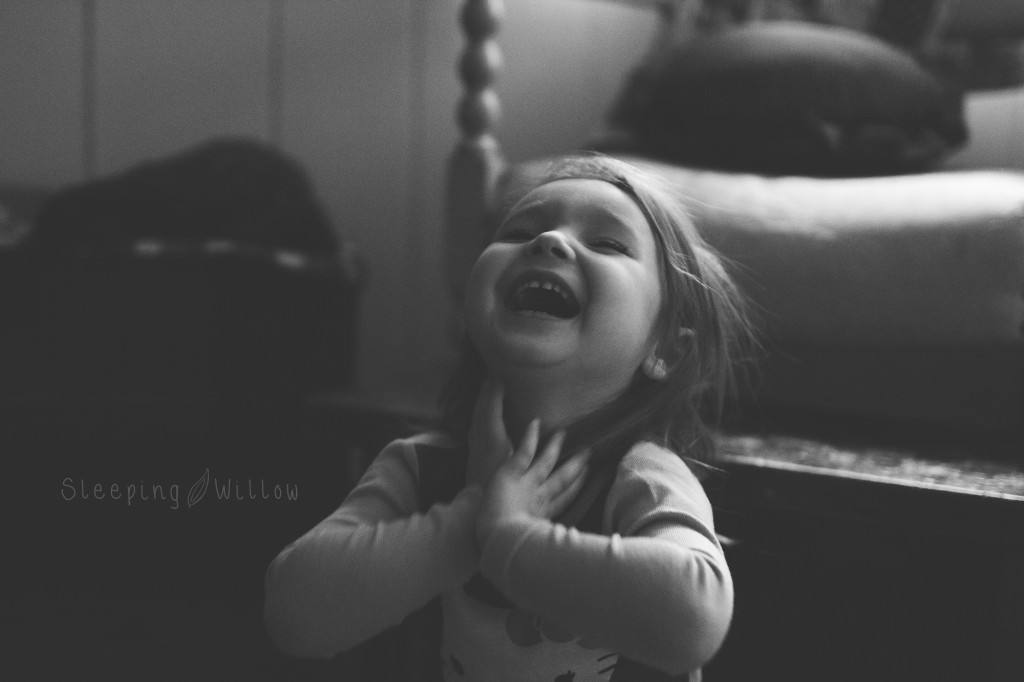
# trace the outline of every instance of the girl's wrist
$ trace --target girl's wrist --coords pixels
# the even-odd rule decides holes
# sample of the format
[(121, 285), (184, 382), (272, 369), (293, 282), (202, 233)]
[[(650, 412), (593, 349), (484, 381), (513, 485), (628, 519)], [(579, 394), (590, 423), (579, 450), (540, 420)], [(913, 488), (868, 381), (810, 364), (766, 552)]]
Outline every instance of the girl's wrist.
[(483, 499), (480, 506), (476, 524), (476, 532), (477, 546), (482, 551), (495, 532), (504, 527), (514, 525), (520, 522), (528, 522), (533, 519), (528, 513), (516, 511), (500, 507), (488, 496), (489, 491), (485, 490)]
[(478, 518), (475, 531), (477, 546), (482, 555), (489, 542), (497, 531), (504, 526), (506, 526), (513, 521), (513, 519), (500, 517), (492, 515), (482, 515)]

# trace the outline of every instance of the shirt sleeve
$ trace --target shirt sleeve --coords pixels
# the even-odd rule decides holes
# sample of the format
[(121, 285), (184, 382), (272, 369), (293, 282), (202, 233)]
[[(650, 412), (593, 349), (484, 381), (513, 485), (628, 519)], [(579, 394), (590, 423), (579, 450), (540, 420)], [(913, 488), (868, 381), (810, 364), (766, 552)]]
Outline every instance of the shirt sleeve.
[(497, 526), (483, 547), (482, 572), (516, 604), (619, 653), (674, 675), (701, 667), (721, 647), (732, 616), (733, 586), (720, 544), (714, 534), (710, 503), (698, 481), (679, 456), (651, 444), (636, 445), (621, 463), (606, 503), (605, 526), (610, 535), (586, 534), (546, 520), (523, 519)]
[(271, 563), (266, 573), (264, 619), (270, 637), (281, 650), (296, 656), (328, 658), (347, 649), (394, 625), (443, 591), (464, 583), (478, 569), (479, 555), (475, 545), (474, 530), (481, 494), (479, 487), (464, 488), (450, 504), (435, 504), (425, 514), (418, 511), (417, 468), (414, 442), (397, 441), (387, 446), (376, 458), (356, 487), (334, 513), (286, 548)]

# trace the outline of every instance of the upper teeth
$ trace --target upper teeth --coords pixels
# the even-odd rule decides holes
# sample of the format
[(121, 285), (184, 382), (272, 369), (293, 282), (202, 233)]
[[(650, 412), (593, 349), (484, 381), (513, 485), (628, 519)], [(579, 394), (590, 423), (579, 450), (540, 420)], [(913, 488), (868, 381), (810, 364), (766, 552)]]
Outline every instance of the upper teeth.
[(518, 293), (530, 288), (538, 288), (550, 290), (558, 294), (565, 300), (570, 300), (570, 294), (559, 285), (549, 281), (531, 280), (521, 284), (516, 291)]

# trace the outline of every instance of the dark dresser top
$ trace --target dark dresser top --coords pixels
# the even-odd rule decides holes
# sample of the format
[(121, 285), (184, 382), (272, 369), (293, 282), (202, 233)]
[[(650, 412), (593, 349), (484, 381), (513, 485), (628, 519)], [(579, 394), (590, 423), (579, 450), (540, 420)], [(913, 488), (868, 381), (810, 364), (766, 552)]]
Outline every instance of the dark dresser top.
[(926, 453), (909, 449), (838, 446), (819, 441), (782, 436), (727, 435), (719, 440), (719, 456), (723, 463), (855, 480), (1024, 502), (1024, 452), (1018, 463), (998, 461), (965, 456), (937, 458)]

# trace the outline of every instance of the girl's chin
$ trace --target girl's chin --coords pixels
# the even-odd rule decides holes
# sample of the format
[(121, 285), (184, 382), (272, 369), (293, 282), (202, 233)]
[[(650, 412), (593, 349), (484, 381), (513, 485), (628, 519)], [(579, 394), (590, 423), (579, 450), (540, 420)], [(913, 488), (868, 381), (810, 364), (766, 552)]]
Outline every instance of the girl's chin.
[(579, 318), (565, 319), (539, 313), (516, 313), (503, 308), (486, 315), (467, 318), (467, 327), (471, 339), (478, 350), (488, 361), (510, 367), (542, 367), (556, 365), (575, 356), (580, 350)]
[(578, 346), (570, 334), (513, 333), (506, 330), (492, 335), (482, 344), (476, 338), (474, 341), (489, 364), (494, 364), (525, 369), (532, 367), (539, 368), (555, 366), (574, 357), (578, 351)]

